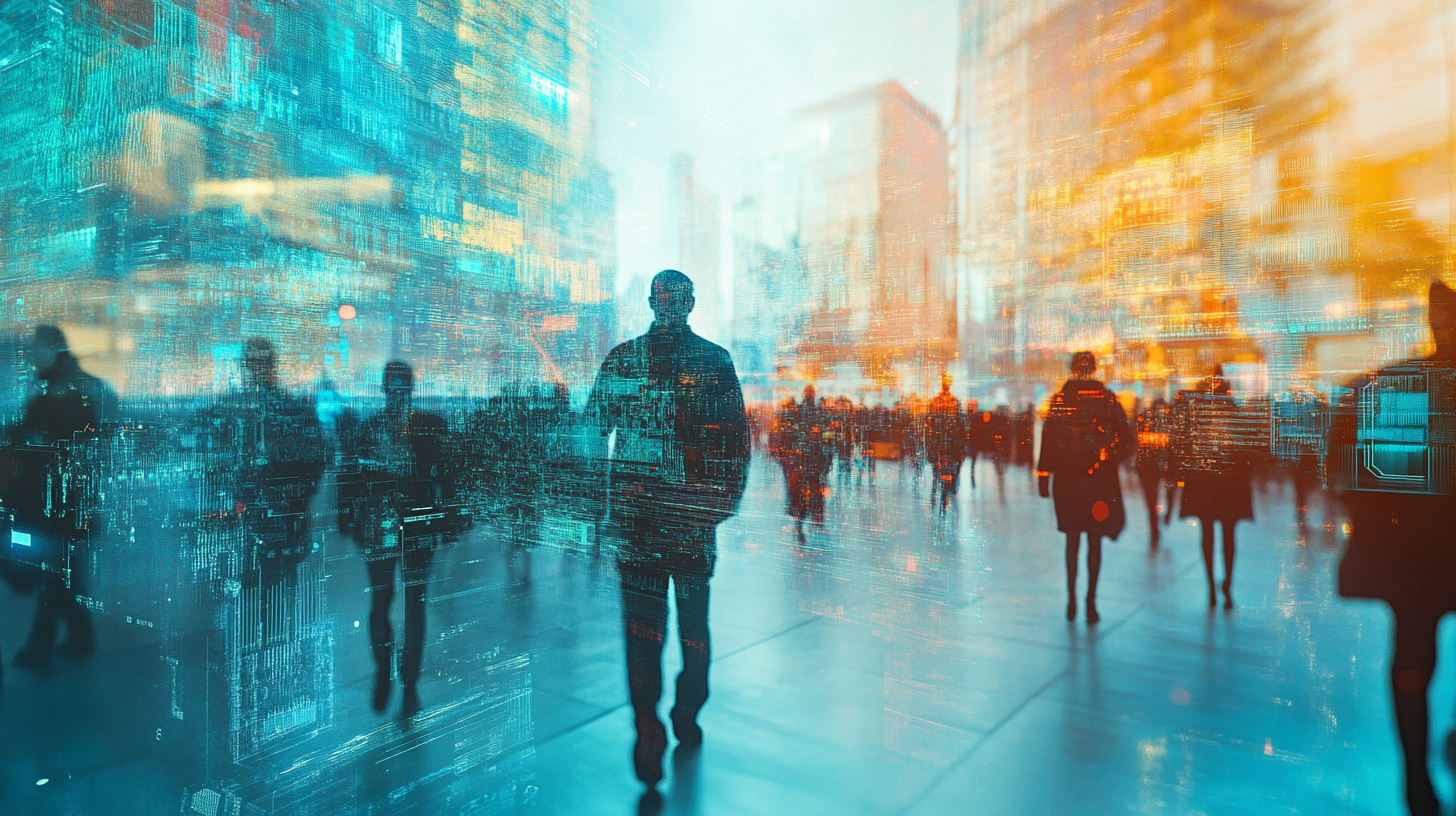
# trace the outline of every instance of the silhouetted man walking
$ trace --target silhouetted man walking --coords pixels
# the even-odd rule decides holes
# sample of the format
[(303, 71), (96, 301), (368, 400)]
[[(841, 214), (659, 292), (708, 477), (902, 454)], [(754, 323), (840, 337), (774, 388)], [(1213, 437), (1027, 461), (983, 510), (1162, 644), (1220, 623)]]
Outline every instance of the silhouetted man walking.
[[(1425, 482), (1427, 462), (1433, 463), (1429, 475), (1438, 492), (1452, 477), (1448, 460), (1431, 448), (1412, 456), (1409, 452), (1427, 432), (1427, 422), (1439, 441), (1441, 416), (1453, 410), (1439, 394), (1450, 391), (1426, 383), (1450, 383), (1456, 375), (1456, 292), (1437, 281), (1429, 289), (1429, 322), (1436, 348), (1429, 357), (1407, 360), (1350, 382), (1334, 408), (1330, 432), (1330, 478), (1350, 512), (1352, 531), (1337, 574), (1340, 595), (1388, 602), (1394, 617), (1393, 648), (1390, 672), (1395, 719), (1404, 757), (1405, 797), (1412, 816), (1434, 816), (1441, 812), (1427, 766), (1429, 728), (1428, 689), (1438, 658), (1437, 630), (1441, 617), (1456, 609), (1456, 549), (1451, 522), (1456, 515), (1456, 496), (1434, 492), (1404, 492), (1368, 463), (1377, 463), (1397, 477), (1414, 462), (1418, 477), (1398, 481)], [(1419, 383), (1419, 390), (1388, 397), (1381, 389), (1400, 382)], [(1377, 459), (1381, 447), (1394, 448), (1402, 457), (1388, 454)], [(1381, 426), (1388, 411), (1393, 428)], [(1420, 411), (1399, 407), (1414, 403), (1423, 407)], [(1374, 427), (1361, 427), (1372, 419)]]
[(675, 589), (684, 666), (678, 678), (675, 703), (670, 716), (675, 734), (683, 745), (696, 746), (703, 737), (695, 718), (708, 697), (709, 638), (708, 585), (716, 560), (715, 527), (735, 512), (745, 484), (750, 438), (742, 394), (731, 357), (724, 349), (694, 334), (686, 321), (695, 304), (692, 281), (678, 270), (665, 270), (653, 278), (649, 300), (655, 319), (647, 333), (615, 348), (604, 361), (589, 399), (587, 415), (607, 441), (611, 459), (608, 515), (620, 542), (619, 561), (629, 686), (638, 736), (633, 755), (637, 777), (651, 788), (661, 780), (667, 732), (656, 714), (662, 686), (661, 656), (667, 625), (667, 596), (669, 577)]
[[(80, 559), (66, 556), (66, 551), (80, 544), (74, 499), (53, 487), (52, 480), (61, 462), (57, 444), (74, 442), (77, 434), (97, 427), (100, 418), (116, 415), (117, 395), (105, 383), (82, 370), (59, 327), (38, 325), (27, 348), (27, 358), (36, 370), (36, 379), (21, 422), (10, 431), (11, 441), (20, 460), (5, 500), (13, 511), (16, 528), (45, 542), (54, 560), (61, 564)], [(52, 565), (41, 577), (36, 616), (27, 640), (14, 659), (17, 666), (40, 671), (48, 668), (60, 625), (63, 621), (69, 635), (58, 651), (64, 657), (84, 657), (94, 652), (94, 637), (89, 615), (76, 596), (84, 591), (84, 569)]]
[(438, 415), (413, 409), (413, 370), (401, 361), (387, 363), (383, 378), (385, 408), (363, 422), (348, 447), (358, 462), (358, 473), (342, 479), (340, 489), (355, 504), (353, 537), (364, 550), (370, 588), (369, 634), (377, 671), (372, 702), (375, 712), (382, 712), (388, 703), (395, 638), (388, 612), (395, 593), (395, 574), (399, 571), (404, 590), (404, 634), (398, 672), (403, 691), (401, 717), (406, 720), (421, 710), (417, 688), (422, 662), (425, 633), (425, 599), (430, 565), (436, 550), (444, 543), (447, 519), (419, 521), (445, 515), (442, 504), (453, 497), (453, 483), (445, 462), (446, 421)]

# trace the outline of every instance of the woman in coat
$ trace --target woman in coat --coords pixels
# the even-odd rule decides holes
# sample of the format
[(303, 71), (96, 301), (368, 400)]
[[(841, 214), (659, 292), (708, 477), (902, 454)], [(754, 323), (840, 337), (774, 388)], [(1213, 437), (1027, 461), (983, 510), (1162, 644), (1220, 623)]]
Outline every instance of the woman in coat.
[(1132, 445), (1132, 435), (1125, 411), (1102, 382), (1091, 378), (1097, 367), (1094, 354), (1083, 351), (1072, 356), (1072, 376), (1052, 398), (1044, 428), (1038, 471), (1040, 495), (1053, 496), (1059, 528), (1066, 536), (1067, 620), (1075, 620), (1078, 550), (1083, 533), (1087, 538), (1087, 569), (1086, 620), (1091, 625), (1101, 620), (1096, 608), (1096, 590), (1100, 570), (1102, 538), (1116, 539), (1124, 527), (1125, 517), (1118, 474), (1118, 462)]
[[(1222, 528), (1224, 578), (1221, 586), (1226, 610), (1232, 608), (1231, 583), (1236, 553), (1235, 526), (1240, 520), (1253, 520), (1252, 486), (1248, 470), (1237, 463), (1227, 463), (1221, 472), (1189, 472), (1184, 475), (1180, 518), (1199, 518), (1201, 531), (1202, 551), (1208, 587), (1208, 605), (1211, 609), (1217, 605), (1214, 572), (1214, 523), (1218, 522)], [(1232, 394), (1230, 385), (1223, 377), (1222, 366), (1218, 366), (1212, 376), (1204, 378), (1195, 389), (1195, 394), (1228, 397)]]

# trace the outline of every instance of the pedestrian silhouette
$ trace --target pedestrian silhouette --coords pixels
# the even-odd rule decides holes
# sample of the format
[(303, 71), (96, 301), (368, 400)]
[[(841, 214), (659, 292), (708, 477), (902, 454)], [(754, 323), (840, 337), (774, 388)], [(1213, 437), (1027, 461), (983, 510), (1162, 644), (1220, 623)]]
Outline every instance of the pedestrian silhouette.
[(1226, 610), (1233, 607), (1231, 591), (1236, 553), (1235, 527), (1240, 520), (1253, 520), (1252, 486), (1248, 464), (1229, 455), (1236, 440), (1224, 437), (1229, 435), (1229, 423), (1220, 420), (1235, 413), (1229, 381), (1225, 380), (1221, 364), (1213, 374), (1199, 382), (1191, 396), (1184, 395), (1184, 412), (1189, 417), (1207, 417), (1206, 422), (1195, 418), (1185, 422), (1184, 432), (1194, 435), (1189, 446), (1205, 446), (1220, 453), (1217, 468), (1183, 471), (1180, 518), (1199, 518), (1201, 531), (1201, 544), (1207, 582), (1209, 609), (1216, 606), (1214, 554), (1214, 522), (1222, 528), (1224, 576), (1222, 590)]
[(84, 569), (79, 568), (78, 549), (83, 543), (80, 532), (85, 520), (76, 518), (76, 494), (64, 489), (69, 448), (80, 434), (97, 429), (103, 410), (115, 416), (116, 395), (106, 384), (82, 370), (59, 327), (38, 325), (27, 347), (27, 357), (37, 374), (21, 422), (11, 429), (5, 504), (12, 517), (11, 552), (23, 551), (32, 558), (6, 571), (12, 583), (24, 589), (38, 585), (37, 609), (27, 640), (14, 657), (16, 666), (39, 671), (49, 667), (61, 623), (66, 625), (67, 639), (58, 649), (61, 657), (83, 657), (94, 653), (94, 635), (89, 615), (77, 598), (84, 593)]
[(1159, 503), (1164, 477), (1167, 472), (1171, 430), (1171, 413), (1164, 397), (1156, 397), (1137, 416), (1137, 451), (1135, 468), (1143, 494), (1147, 511), (1150, 536), (1150, 550), (1157, 550), (1160, 544), (1162, 523), (1159, 517)]
[(826, 438), (828, 422), (824, 411), (817, 401), (814, 385), (805, 386), (803, 404), (788, 403), (780, 417), (780, 433), (775, 451), (785, 472), (789, 511), (799, 528), (807, 518), (822, 526), (825, 512), (825, 481), (831, 466), (834, 453), (832, 438)]
[[(1381, 410), (1386, 388), (1395, 390), (1387, 404), (1402, 407), (1439, 393), (1449, 395), (1456, 362), (1456, 293), (1438, 281), (1430, 286), (1428, 317), (1436, 348), (1431, 356), (1407, 360), (1347, 383), (1332, 412), (1328, 462), (1330, 479), (1348, 509), (1352, 530), (1337, 575), (1341, 596), (1382, 600), (1389, 604), (1394, 618), (1394, 648), (1389, 674), (1397, 729), (1404, 756), (1405, 797), (1412, 816), (1434, 816), (1441, 811), (1428, 774), (1428, 687), (1437, 663), (1437, 627), (1442, 615), (1456, 610), (1456, 548), (1452, 548), (1451, 519), (1456, 516), (1456, 498), (1451, 495), (1449, 438), (1440, 439), (1438, 427), (1456, 411), (1448, 396), (1433, 399), (1425, 412), (1415, 416), (1398, 410), (1388, 419)], [(1410, 487), (1390, 484), (1360, 463), (1368, 457), (1378, 457), (1386, 475), (1414, 477), (1399, 479)], [(1409, 473), (1409, 464), (1443, 460), (1447, 467), (1428, 473)], [(1448, 445), (1446, 451), (1420, 450), (1432, 436)], [(1397, 393), (1415, 383), (1421, 394)]]
[(1072, 376), (1052, 398), (1043, 428), (1042, 446), (1037, 469), (1039, 493), (1043, 497), (1053, 496), (1059, 529), (1066, 535), (1067, 620), (1075, 620), (1079, 543), (1084, 532), (1087, 540), (1087, 568), (1086, 621), (1091, 625), (1101, 620), (1095, 604), (1100, 571), (1102, 538), (1116, 539), (1124, 527), (1125, 515), (1118, 475), (1118, 464), (1132, 444), (1127, 417), (1121, 405), (1103, 383), (1091, 378), (1096, 368), (1095, 356), (1089, 352), (1077, 352), (1072, 358)]
[(957, 491), (959, 478), (968, 445), (965, 418), (961, 410), (960, 401), (950, 392), (951, 377), (945, 374), (942, 378), (940, 394), (930, 400), (924, 422), (924, 435), (926, 443), (926, 457), (931, 465), (936, 481), (940, 510), (944, 511)]
[(235, 489), (234, 509), (241, 517), (243, 537), (240, 568), (243, 588), (259, 590), (263, 642), (287, 636), (298, 565), (312, 551), (307, 509), (320, 484), (328, 451), (314, 406), (286, 392), (278, 382), (276, 350), (268, 339), (250, 338), (245, 342), (242, 355), (243, 388), (224, 397), (208, 416), (213, 445), (228, 453), (229, 471), (218, 475), (230, 481)]
[(429, 569), (437, 548), (445, 541), (455, 518), (447, 507), (455, 492), (444, 454), (447, 425), (441, 416), (413, 409), (413, 371), (406, 363), (395, 361), (386, 364), (383, 377), (385, 407), (360, 424), (349, 447), (358, 468), (340, 487), (353, 507), (353, 536), (364, 552), (370, 587), (369, 633), (376, 672), (372, 704), (375, 712), (383, 712), (390, 696), (392, 667), (396, 643), (388, 612), (395, 593), (395, 575), (399, 573), (404, 592), (404, 635), (398, 670), (402, 690), (401, 717), (407, 720), (421, 709), (417, 688), (422, 663), (425, 631), (425, 599)]
[(709, 583), (716, 560), (716, 526), (735, 513), (744, 488), (750, 441), (743, 397), (731, 357), (725, 350), (693, 333), (686, 321), (695, 304), (692, 281), (680, 271), (666, 270), (653, 277), (648, 301), (655, 318), (648, 332), (613, 349), (602, 365), (585, 410), (611, 451), (608, 518), (621, 543), (617, 560), (621, 587), (629, 688), (638, 738), (632, 754), (637, 777), (651, 788), (661, 780), (667, 732), (656, 714), (662, 686), (661, 656), (666, 629), (669, 579), (675, 590), (683, 662), (670, 719), (680, 743), (693, 746), (703, 738), (696, 716), (708, 697), (710, 646), (708, 622)]

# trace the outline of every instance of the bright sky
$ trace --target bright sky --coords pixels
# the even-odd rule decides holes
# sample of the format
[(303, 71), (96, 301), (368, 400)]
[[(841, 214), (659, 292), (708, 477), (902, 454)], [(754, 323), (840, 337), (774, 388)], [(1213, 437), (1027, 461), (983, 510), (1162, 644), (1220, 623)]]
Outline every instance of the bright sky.
[(955, 87), (957, 0), (597, 0), (602, 57), (595, 100), (601, 158), (614, 177), (618, 197), (619, 293), (634, 276), (649, 275), (667, 265), (658, 213), (666, 190), (668, 158), (679, 150), (696, 156), (699, 179), (723, 198), (725, 213), (722, 241), (725, 253), (732, 247), (726, 212), (740, 196), (744, 161), (772, 143), (793, 110), (894, 78), (948, 121), (952, 115)]

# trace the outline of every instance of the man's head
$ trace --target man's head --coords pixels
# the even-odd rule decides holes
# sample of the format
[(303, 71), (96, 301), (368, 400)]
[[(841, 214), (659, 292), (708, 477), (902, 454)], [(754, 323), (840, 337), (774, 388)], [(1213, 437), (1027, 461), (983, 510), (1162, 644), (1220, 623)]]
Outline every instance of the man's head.
[(407, 410), (412, 406), (413, 372), (409, 365), (401, 361), (396, 360), (388, 363), (385, 367), (383, 377), (383, 388), (385, 396), (386, 410), (396, 411)]
[(1437, 356), (1448, 357), (1456, 356), (1456, 292), (1441, 282), (1437, 281), (1430, 284), (1428, 316), (1429, 322), (1435, 343)]
[(652, 279), (648, 303), (657, 321), (665, 323), (685, 323), (688, 315), (695, 306), (692, 281), (680, 271), (668, 269), (660, 272)]
[(266, 339), (253, 337), (245, 342), (242, 354), (242, 367), (245, 386), (249, 388), (271, 389), (276, 385), (277, 369), (277, 356), (273, 344)]
[(1095, 355), (1089, 351), (1078, 351), (1072, 356), (1071, 365), (1071, 372), (1075, 377), (1082, 378), (1090, 378), (1096, 370), (1097, 367)]
[(62, 330), (55, 325), (38, 325), (26, 348), (28, 362), (41, 374), (53, 368), (61, 355), (68, 352), (68, 343)]

